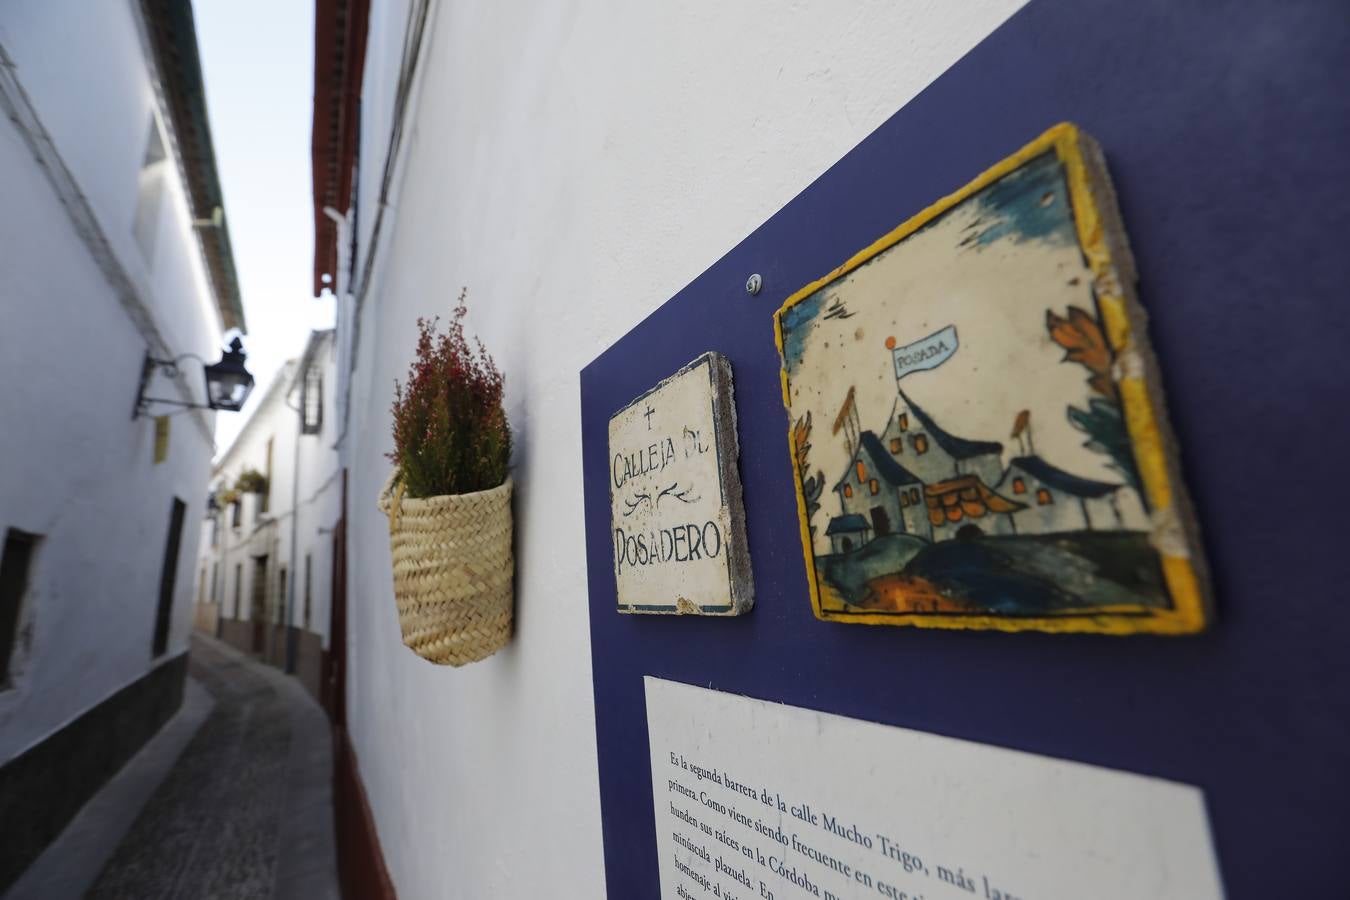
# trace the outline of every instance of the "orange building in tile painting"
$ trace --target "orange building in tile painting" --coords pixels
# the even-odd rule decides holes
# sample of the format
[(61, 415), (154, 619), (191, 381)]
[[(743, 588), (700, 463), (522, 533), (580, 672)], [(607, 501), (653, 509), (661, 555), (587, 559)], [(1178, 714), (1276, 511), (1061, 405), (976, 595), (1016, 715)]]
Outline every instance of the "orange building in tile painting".
[(1010, 514), (1025, 508), (1024, 504), (1009, 500), (987, 486), (975, 475), (966, 475), (925, 486), (924, 495), (928, 513), (928, 519), (936, 536), (945, 528), (958, 527), (963, 523), (972, 524), (991, 515)]
[(834, 486), (842, 510), (825, 529), (835, 553), (847, 553), (888, 534), (906, 534), (934, 542), (975, 535), (1043, 534), (1122, 529), (1121, 504), (1133, 499), (1130, 491), (1121, 492), (1123, 486), (1073, 475), (1034, 455), (1016, 456), (1004, 467), (1002, 443), (961, 438), (948, 432), (901, 390), (882, 434), (866, 430), (848, 438), (854, 452), (844, 474)]
[(1001, 443), (969, 440), (948, 433), (901, 390), (882, 436), (864, 430), (858, 437), (850, 465), (834, 488), (840, 499), (843, 522), (856, 523), (860, 519), (868, 525), (866, 532), (851, 526), (846, 543), (833, 519), (827, 530), (836, 553), (855, 548), (869, 540), (891, 534), (907, 534), (935, 542), (952, 538), (963, 528), (974, 527), (981, 534), (1011, 534), (1017, 531), (1011, 516), (1025, 505), (1002, 495), (986, 482), (999, 480), (1003, 472)]

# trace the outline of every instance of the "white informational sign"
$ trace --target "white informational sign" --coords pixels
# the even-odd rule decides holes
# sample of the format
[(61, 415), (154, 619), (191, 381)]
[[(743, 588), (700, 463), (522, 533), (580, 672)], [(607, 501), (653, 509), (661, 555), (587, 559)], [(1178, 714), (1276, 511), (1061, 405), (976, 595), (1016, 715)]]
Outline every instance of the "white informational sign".
[(754, 602), (745, 534), (730, 363), (718, 353), (707, 352), (612, 415), (609, 425), (609, 462), (613, 556), (619, 612), (709, 615), (735, 615), (748, 611)]
[(1222, 900), (1223, 894), (1201, 791), (1188, 785), (801, 709), (646, 677), (645, 682), (661, 892), (663, 900), (797, 900), (804, 897), (915, 900)]

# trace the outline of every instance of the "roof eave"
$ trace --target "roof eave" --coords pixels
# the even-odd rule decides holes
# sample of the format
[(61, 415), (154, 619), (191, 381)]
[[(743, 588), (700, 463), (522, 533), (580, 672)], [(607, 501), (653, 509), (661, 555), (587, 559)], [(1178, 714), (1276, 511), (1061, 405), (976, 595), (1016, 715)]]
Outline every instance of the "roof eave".
[(1003, 444), (996, 442), (971, 440), (954, 435), (939, 426), (931, 416), (906, 395), (903, 389), (899, 389), (899, 395), (920, 422), (944, 451), (957, 460), (965, 460), (988, 454), (1002, 454)]
[(165, 124), (183, 182), (196, 237), (223, 329), (247, 330), (210, 129), (191, 0), (139, 0), (147, 46), (160, 100), (167, 114)]
[(317, 0), (315, 11), (314, 86), (311, 151), (314, 226), (315, 230), (313, 288), (316, 297), (335, 284), (339, 257), (337, 224), (324, 211), (330, 208), (345, 213), (350, 202), (353, 172), (358, 151), (359, 104), (362, 84), (370, 0)]

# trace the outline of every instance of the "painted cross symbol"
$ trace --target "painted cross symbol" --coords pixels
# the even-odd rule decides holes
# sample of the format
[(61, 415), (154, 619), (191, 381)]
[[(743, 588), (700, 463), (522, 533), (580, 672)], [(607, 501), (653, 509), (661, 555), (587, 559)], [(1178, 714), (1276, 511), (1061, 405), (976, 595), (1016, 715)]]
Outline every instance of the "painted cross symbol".
[(647, 421), (647, 426), (649, 431), (651, 429), (650, 418), (654, 411), (648, 404), (646, 411), (644, 415)]

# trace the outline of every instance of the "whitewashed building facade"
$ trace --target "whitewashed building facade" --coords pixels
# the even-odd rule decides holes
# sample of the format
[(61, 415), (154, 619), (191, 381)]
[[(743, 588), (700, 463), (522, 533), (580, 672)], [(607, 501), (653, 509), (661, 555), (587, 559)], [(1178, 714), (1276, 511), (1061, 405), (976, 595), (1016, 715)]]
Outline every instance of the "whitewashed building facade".
[[(338, 719), (339, 834), (376, 845), (391, 888), (404, 897), (440, 896), (450, 871), (463, 897), (535, 895), (604, 896), (583, 534), (578, 372), (804, 187), (1020, 6), (1016, 0), (969, 9), (873, 4), (865, 15), (841, 16), (837, 8), (706, 3), (582, 5), (319, 0), (316, 32), (315, 153), (316, 290), (333, 291), (337, 302), (339, 441), (346, 477), (346, 611), (335, 654), (345, 656)], [(403, 647), (393, 599), (388, 527), (375, 502), (389, 471), (391, 391), (413, 357), (418, 317), (447, 316), (462, 284), (469, 286), (467, 330), (480, 336), (506, 378), (507, 411), (515, 437), (516, 634), (508, 648), (461, 671), (430, 666)], [(523, 866), (514, 847), (523, 818), (555, 837)], [(366, 896), (381, 896), (378, 880), (361, 883)]]
[(191, 6), (175, 0), (89, 4), (65, 0), (9, 0), (0, 6), (0, 381), (0, 538), (0, 823), (0, 891), (82, 804), (181, 704), (192, 615), (193, 567), (213, 448), (214, 412), (154, 403), (132, 416), (145, 358), (180, 360), (176, 379), (155, 368), (145, 384), (145, 395), (195, 405), (206, 401), (202, 363), (219, 360), (225, 332), (244, 323), (202, 88)]
[[(211, 485), (212, 510), (204, 522), (196, 569), (198, 627), (297, 675), (317, 698), (322, 697), (329, 635), (333, 529), (340, 512), (339, 467), (333, 438), (336, 419), (332, 387), (336, 365), (335, 332), (330, 329), (312, 332), (301, 357), (287, 362), (274, 378), (237, 437), (213, 467)], [(239, 485), (240, 476), (247, 472), (261, 474), (261, 490)]]

